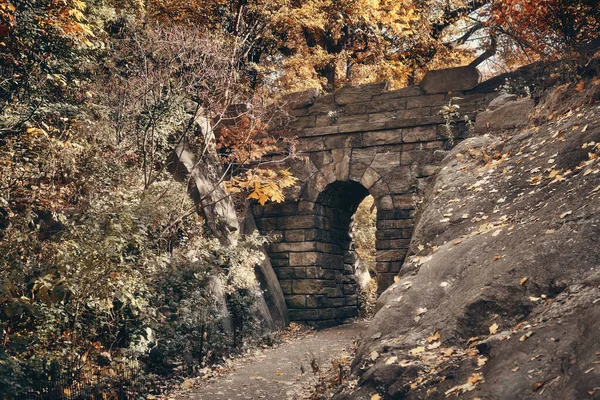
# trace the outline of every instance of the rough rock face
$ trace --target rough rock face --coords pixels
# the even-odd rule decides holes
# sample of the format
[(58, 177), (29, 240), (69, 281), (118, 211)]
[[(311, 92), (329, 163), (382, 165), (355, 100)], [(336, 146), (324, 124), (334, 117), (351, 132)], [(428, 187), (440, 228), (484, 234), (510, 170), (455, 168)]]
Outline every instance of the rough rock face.
[[(339, 389), (336, 399), (370, 399), (377, 393), (384, 399), (442, 399), (454, 395), (467, 399), (573, 399), (600, 398), (600, 199), (600, 108), (589, 97), (569, 112), (538, 106), (534, 113), (539, 125), (508, 131), (500, 124), (485, 135), (467, 139), (447, 155), (433, 185), (421, 206), (411, 245), (413, 256), (408, 258), (395, 282), (379, 299), (378, 310), (353, 363), (353, 372), (357, 378)], [(496, 120), (505, 107), (514, 107), (517, 102), (510, 102), (484, 117)], [(555, 96), (554, 104), (566, 104)]]

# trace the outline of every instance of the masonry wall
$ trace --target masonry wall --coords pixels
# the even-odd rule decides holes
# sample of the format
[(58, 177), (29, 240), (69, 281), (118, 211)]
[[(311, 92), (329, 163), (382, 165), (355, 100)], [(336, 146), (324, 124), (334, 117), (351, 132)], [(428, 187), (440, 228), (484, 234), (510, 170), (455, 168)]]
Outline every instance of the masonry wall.
[(292, 128), (299, 141), (299, 148), (308, 159), (290, 162), (289, 167), (300, 182), (286, 203), (254, 208), (257, 225), (262, 233), (277, 236), (268, 251), (286, 298), (291, 320), (316, 321), (322, 324), (336, 324), (357, 314), (357, 289), (353, 279), (355, 258), (348, 232), (351, 216), (362, 199), (369, 194), (373, 195), (377, 209), (377, 276), (380, 292), (389, 286), (400, 269), (407, 254), (414, 225), (415, 208), (429, 177), (434, 175), (445, 152), (469, 133), (465, 121), (455, 124), (451, 140), (439, 111), (452, 99), (458, 97), (453, 103), (460, 106), (461, 117), (467, 114), (473, 122), (475, 117), (496, 94), (483, 85), (468, 91), (449, 93), (431, 93), (435, 88), (426, 93), (418, 85), (388, 92), (384, 83), (342, 88), (333, 94), (319, 96), (313, 90), (299, 94), (291, 100)]

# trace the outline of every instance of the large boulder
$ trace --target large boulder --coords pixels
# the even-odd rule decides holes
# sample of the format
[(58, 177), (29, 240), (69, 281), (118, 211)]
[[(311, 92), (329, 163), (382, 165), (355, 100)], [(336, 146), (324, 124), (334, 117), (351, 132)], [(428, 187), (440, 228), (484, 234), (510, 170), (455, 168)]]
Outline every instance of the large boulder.
[[(395, 282), (378, 300), (378, 310), (358, 351), (352, 367), (359, 384), (342, 387), (336, 399), (371, 399), (376, 393), (383, 399), (444, 399), (452, 395), (485, 399), (570, 399), (599, 398), (600, 302), (600, 150), (600, 119), (595, 106), (589, 104), (539, 126), (524, 128), (501, 135), (482, 135), (465, 140), (447, 155), (433, 185), (425, 197), (411, 243), (412, 256), (408, 258)], [(502, 107), (517, 105), (524, 102), (510, 102)]]
[(476, 87), (480, 79), (480, 73), (475, 67), (469, 66), (460, 67), (429, 71), (426, 74), (419, 84), (420, 86), (426, 94), (455, 92), (469, 90)]

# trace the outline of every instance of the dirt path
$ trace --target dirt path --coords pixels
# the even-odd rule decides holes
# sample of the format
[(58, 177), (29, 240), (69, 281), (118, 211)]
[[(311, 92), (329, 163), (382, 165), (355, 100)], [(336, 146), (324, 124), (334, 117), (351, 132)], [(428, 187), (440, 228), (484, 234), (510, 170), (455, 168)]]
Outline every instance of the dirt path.
[(322, 370), (328, 370), (331, 364), (330, 360), (338, 356), (344, 351), (349, 350), (354, 340), (358, 338), (367, 328), (367, 322), (362, 321), (351, 324), (318, 331), (307, 336), (289, 341), (276, 348), (269, 349), (252, 356), (239, 366), (226, 375), (215, 378), (179, 397), (180, 400), (234, 400), (239, 399), (298, 400), (305, 399), (309, 392), (311, 386), (317, 381), (317, 376), (313, 372), (311, 361), (315, 360), (317, 366)]

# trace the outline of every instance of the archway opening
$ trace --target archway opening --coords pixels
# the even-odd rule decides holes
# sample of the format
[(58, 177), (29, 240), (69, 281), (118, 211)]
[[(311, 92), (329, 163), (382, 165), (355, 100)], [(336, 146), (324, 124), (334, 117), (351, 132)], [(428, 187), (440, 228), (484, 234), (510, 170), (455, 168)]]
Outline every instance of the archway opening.
[[(330, 278), (333, 278), (335, 289), (328, 291), (327, 301), (328, 305), (338, 304), (346, 308), (345, 315), (352, 308), (352, 317), (359, 315), (364, 316), (368, 311), (367, 300), (373, 302), (372, 296), (376, 296), (376, 285), (373, 290), (374, 280), (370, 279), (375, 270), (375, 244), (376, 212), (373, 199), (366, 188), (359, 183), (351, 181), (346, 182), (338, 181), (328, 185), (318, 196), (315, 206), (317, 236), (321, 244), (321, 251), (326, 254), (322, 268), (331, 272)], [(362, 253), (363, 257), (358, 256)]]
[(354, 244), (357, 260), (355, 266), (355, 274), (357, 283), (359, 287), (359, 317), (369, 317), (373, 312), (377, 298), (376, 257), (376, 238), (377, 210), (373, 196), (369, 195), (359, 205), (354, 215), (351, 230), (351, 234)]

